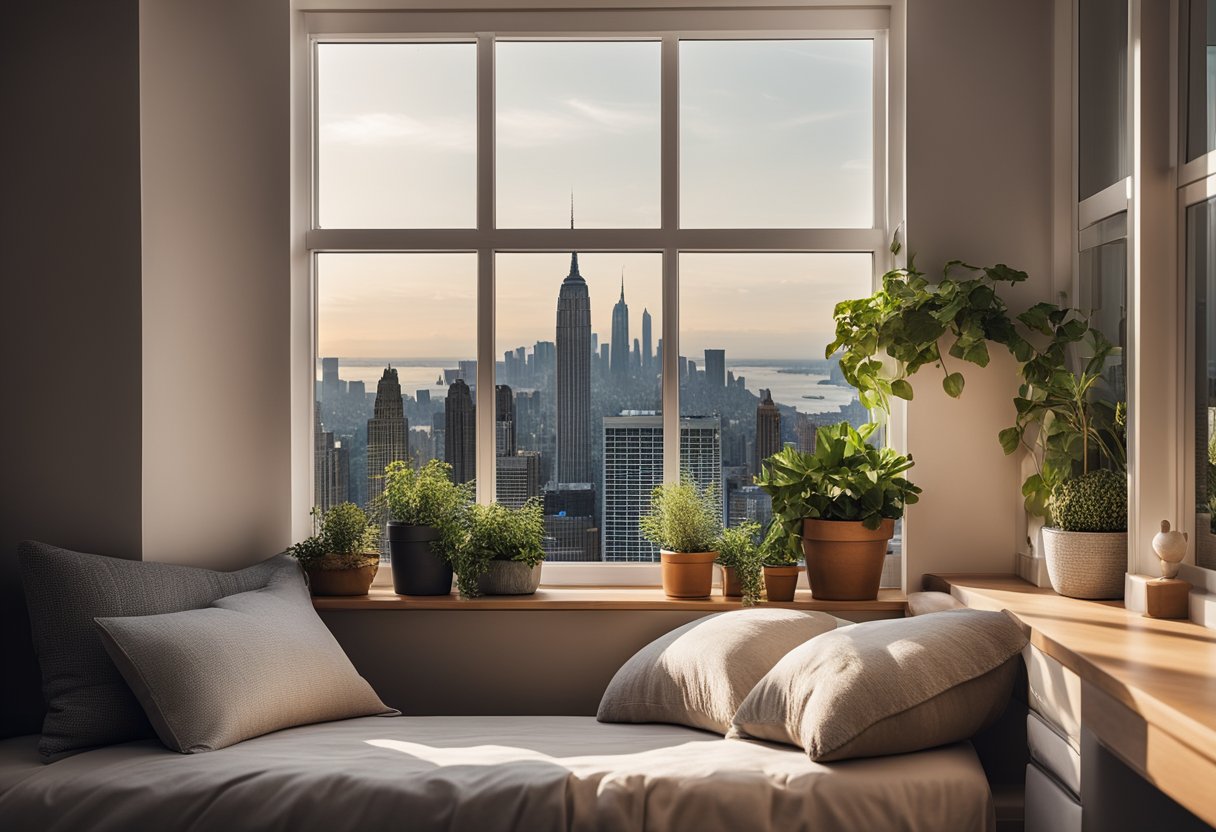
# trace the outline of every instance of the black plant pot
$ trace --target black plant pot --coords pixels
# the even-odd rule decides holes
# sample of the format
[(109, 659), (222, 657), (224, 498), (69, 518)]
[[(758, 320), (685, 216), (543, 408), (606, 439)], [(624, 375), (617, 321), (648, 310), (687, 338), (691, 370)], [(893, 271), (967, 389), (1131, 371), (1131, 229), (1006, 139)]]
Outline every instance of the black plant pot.
[(440, 538), (439, 530), (429, 526), (419, 526), (388, 522), (388, 535), (394, 590), (399, 595), (431, 596), (451, 594), (453, 574), (452, 566), (441, 556), (435, 553), (432, 547)]

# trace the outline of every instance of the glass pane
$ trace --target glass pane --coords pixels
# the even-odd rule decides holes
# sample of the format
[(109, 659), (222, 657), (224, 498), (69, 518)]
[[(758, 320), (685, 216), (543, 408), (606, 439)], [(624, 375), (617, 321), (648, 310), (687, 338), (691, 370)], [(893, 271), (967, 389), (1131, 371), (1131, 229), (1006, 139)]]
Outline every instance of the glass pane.
[(496, 129), (497, 225), (506, 228), (562, 228), (571, 222), (569, 206), (573, 192), (579, 228), (648, 228), (660, 225), (660, 44), (656, 42), (500, 42), (496, 44)]
[(1216, 149), (1216, 0), (1190, 0), (1190, 15), (1187, 35), (1188, 77), (1187, 159), (1191, 160)]
[(680, 225), (687, 228), (766, 227), (864, 228), (873, 226), (873, 40), (826, 40), (681, 41), (680, 46)]
[(318, 220), (323, 228), (471, 228), (476, 224), (476, 53), (474, 43), (324, 43), (317, 46), (318, 158)]
[(545, 504), (548, 561), (598, 561), (657, 560), (657, 552), (640, 538), (637, 521), (662, 473), (662, 434), (660, 373), (661, 255), (628, 253), (574, 254), (499, 254), (496, 261), (497, 362), (497, 498), (512, 505), (539, 495)]
[(1195, 372), (1195, 453), (1196, 519), (1195, 545), (1196, 563), (1200, 566), (1216, 570), (1216, 258), (1216, 198), (1190, 207), (1187, 211), (1187, 272), (1189, 285), (1193, 287), (1195, 308), (1194, 362)]
[[(730, 526), (749, 519), (766, 525), (772, 516), (768, 496), (752, 483), (761, 461), (790, 443), (807, 452), (814, 451), (816, 427), (845, 420), (857, 426), (870, 420), (868, 412), (860, 405), (855, 390), (841, 379), (835, 360), (824, 360), (824, 349), (834, 336), (833, 308), (839, 301), (872, 293), (873, 265), (870, 253), (794, 254), (716, 254), (688, 253), (680, 254), (680, 417), (694, 423), (710, 419), (721, 429), (721, 467), (717, 475), (725, 496), (725, 520)], [(899, 542), (895, 542), (884, 573), (884, 585), (900, 586)]]
[(1079, 197), (1084, 200), (1129, 175), (1127, 115), (1127, 0), (1080, 0), (1078, 8), (1078, 137)]
[(476, 256), (472, 254), (317, 254), (317, 363), (314, 502), (324, 508), (348, 500), (367, 507), (382, 490), (382, 470), (391, 461), (407, 459), (416, 467), (433, 458), (450, 461), (459, 480), (474, 478), (474, 415), (476, 372)]
[(1092, 324), (1117, 348), (1107, 360), (1101, 394), (1112, 402), (1127, 402), (1126, 372), (1127, 324), (1127, 245), (1125, 239), (1119, 239), (1081, 251), (1079, 259), (1080, 273), (1078, 307), (1090, 313)]

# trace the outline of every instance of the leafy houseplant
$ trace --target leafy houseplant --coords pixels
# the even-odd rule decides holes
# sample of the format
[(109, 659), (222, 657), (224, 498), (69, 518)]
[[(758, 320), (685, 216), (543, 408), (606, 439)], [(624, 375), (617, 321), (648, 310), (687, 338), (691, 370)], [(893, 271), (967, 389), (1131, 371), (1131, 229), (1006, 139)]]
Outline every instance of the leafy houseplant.
[(723, 595), (728, 598), (735, 597), (741, 598), (743, 606), (752, 606), (760, 599), (763, 587), (762, 580), (762, 552), (756, 541), (761, 526), (753, 521), (744, 521), (737, 526), (723, 529), (717, 561), (723, 571)]
[(315, 534), (288, 548), (287, 553), (296, 558), (308, 574), (311, 591), (315, 595), (366, 595), (378, 568), (378, 530), (357, 505), (348, 502), (334, 506), (324, 513), (317, 507), (312, 510)]
[(451, 465), (437, 460), (432, 460), (417, 471), (402, 461), (390, 463), (385, 469), (383, 494), (380, 499), (388, 520), (388, 537), (393, 573), (394, 590), (401, 595), (445, 595), (451, 593), (453, 573), (452, 562), (467, 533), (469, 512), (473, 496), (471, 483), (454, 484), (450, 475)]
[(458, 588), (463, 596), (532, 594), (538, 588), (543, 558), (544, 518), (540, 500), (530, 499), (519, 509), (512, 509), (499, 503), (471, 506), (468, 535), (456, 551), (455, 562)]
[(873, 600), (877, 595), (887, 543), (893, 535), (895, 519), (902, 517), (906, 506), (915, 503), (921, 490), (901, 475), (913, 466), (913, 460), (886, 447), (877, 448), (867, 440), (878, 428), (873, 423), (856, 430), (844, 422), (817, 429), (815, 453), (804, 453), (788, 447), (770, 457), (756, 481), (772, 498), (774, 518), (785, 538), (787, 552), (801, 539), (813, 595), (824, 600)]
[(800, 568), (798, 564), (802, 559), (803, 555), (800, 537), (792, 537), (786, 533), (782, 523), (775, 519), (771, 523), (760, 549), (760, 555), (763, 565), (763, 576), (766, 596), (769, 601), (792, 601), (795, 595)]
[(675, 598), (701, 598), (709, 596), (712, 579), (712, 566), (718, 555), (717, 551), (722, 533), (721, 511), (717, 488), (712, 484), (703, 489), (686, 475), (679, 484), (663, 484), (653, 490), (649, 512), (639, 520), (642, 536), (660, 548), (662, 581), (665, 595)]

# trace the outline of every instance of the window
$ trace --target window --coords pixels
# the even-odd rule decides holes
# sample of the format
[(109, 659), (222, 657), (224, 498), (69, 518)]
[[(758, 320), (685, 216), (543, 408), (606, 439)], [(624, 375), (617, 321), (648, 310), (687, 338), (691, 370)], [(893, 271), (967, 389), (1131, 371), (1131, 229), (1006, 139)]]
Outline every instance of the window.
[(887, 245), (902, 210), (902, 182), (887, 182), (888, 170), (902, 170), (902, 134), (888, 114), (888, 12), (884, 9), (732, 11), (399, 12), (371, 15), (309, 14), (311, 224), (305, 245), (315, 296), (314, 499), (318, 504), (371, 499), (386, 461), (445, 459), (459, 480), (475, 480), (478, 500), (518, 505), (534, 497), (546, 506), (546, 582), (657, 583), (657, 552), (637, 532), (652, 487), (686, 473), (722, 489), (724, 519), (765, 518), (765, 500), (749, 482), (757, 460), (789, 441), (808, 447), (816, 424), (867, 417), (824, 353), (836, 301), (867, 294), (890, 263)]

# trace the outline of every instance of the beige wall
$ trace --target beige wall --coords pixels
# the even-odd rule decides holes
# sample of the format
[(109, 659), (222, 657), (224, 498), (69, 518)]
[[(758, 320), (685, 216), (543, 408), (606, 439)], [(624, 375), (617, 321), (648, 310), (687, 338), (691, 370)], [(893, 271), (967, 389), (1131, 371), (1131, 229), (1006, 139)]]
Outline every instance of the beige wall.
[(147, 559), (229, 567), (259, 560), (282, 550), (290, 541), (290, 441), (289, 236), (290, 176), (289, 3), (285, 0), (145, 0), (140, 7), (141, 131), (143, 158), (143, 550)]

